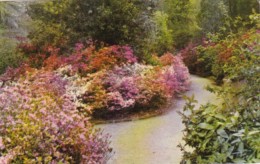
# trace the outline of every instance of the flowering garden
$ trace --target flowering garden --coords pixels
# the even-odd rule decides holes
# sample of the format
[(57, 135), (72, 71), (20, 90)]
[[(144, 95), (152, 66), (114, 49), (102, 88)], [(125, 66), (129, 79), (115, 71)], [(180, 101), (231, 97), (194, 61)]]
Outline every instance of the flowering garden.
[(105, 161), (111, 150), (109, 146), (109, 136), (99, 131), (94, 130), (89, 120), (91, 118), (101, 118), (112, 119), (117, 112), (126, 111), (132, 111), (157, 109), (172, 99), (178, 93), (183, 92), (189, 88), (189, 73), (180, 56), (174, 56), (168, 53), (157, 59), (159, 64), (157, 66), (145, 65), (137, 62), (137, 58), (129, 46), (116, 46), (104, 47), (98, 50), (92, 45), (86, 47), (82, 44), (77, 44), (70, 56), (58, 56), (59, 50), (51, 47), (46, 48), (45, 53), (50, 55), (47, 57), (42, 53), (33, 54), (35, 50), (32, 45), (25, 44), (21, 44), (20, 47), (25, 52), (34, 56), (26, 63), (15, 69), (8, 68), (1, 78), (2, 86), (0, 90), (1, 124), (1, 152), (5, 155), (0, 158), (4, 162), (13, 161), (32, 162), (36, 161), (47, 162), (56, 162), (89, 161), (98, 162)]
[[(111, 146), (110, 135), (95, 127), (95, 120), (110, 120), (127, 118), (134, 114), (155, 113), (172, 102), (191, 87), (190, 73), (213, 79), (218, 86), (207, 89), (221, 98), (221, 104), (208, 103), (195, 109), (196, 100), (192, 97), (186, 97), (187, 103), (180, 115), (185, 128), (183, 138), (185, 144), (179, 146), (183, 154), (182, 163), (232, 163), (259, 162), (260, 157), (259, 68), (260, 35), (259, 28), (259, 15), (256, 11), (258, 2), (251, 0), (246, 8), (244, 0), (238, 0), (235, 4), (231, 1), (217, 1), (206, 0), (196, 1), (170, 0), (160, 1), (124, 0), (120, 1), (114, 0), (105, 1), (101, 0), (65, 0), (61, 2), (57, 0), (46, 1), (21, 5), (10, 2), (0, 2), (0, 157), (0, 164), (19, 163), (87, 163), (91, 164), (107, 162), (113, 154), (113, 147)], [(187, 150), (186, 146), (193, 147), (192, 151)], [(211, 12), (212, 7), (218, 14)]]

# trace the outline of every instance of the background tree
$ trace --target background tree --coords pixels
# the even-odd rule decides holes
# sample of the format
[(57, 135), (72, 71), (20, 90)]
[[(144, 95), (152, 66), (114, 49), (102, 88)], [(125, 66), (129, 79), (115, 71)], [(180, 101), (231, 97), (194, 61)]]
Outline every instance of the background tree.
[[(145, 40), (143, 41), (146, 43), (145, 50), (149, 53), (156, 54), (160, 56), (164, 53), (168, 51), (172, 51), (174, 47), (173, 42), (173, 36), (172, 38), (173, 33), (172, 29), (169, 28), (169, 20), (168, 16), (165, 12), (161, 11), (155, 11), (153, 14), (153, 16), (150, 21), (151, 21), (149, 25), (151, 26), (150, 32), (148, 38)], [(148, 55), (147, 55), (146, 57), (152, 57)]]
[(15, 67), (19, 65), (23, 59), (21, 55), (16, 52), (16, 48), (17, 42), (14, 38), (19, 34), (22, 34), (21, 22), (19, 21), (20, 11), (24, 9), (23, 6), (18, 4), (14, 2), (0, 2), (0, 74), (1, 74), (5, 71), (7, 67)]
[(119, 44), (130, 44), (137, 52), (142, 41), (147, 35), (143, 20), (144, 16), (148, 14), (150, 9), (146, 5), (151, 5), (142, 1), (134, 0), (105, 0), (73, 0), (71, 1), (67, 0), (61, 1), (55, 0), (45, 3), (39, 3), (31, 5), (30, 14), (36, 26), (29, 36), (33, 43), (39, 46), (50, 44), (56, 46), (68, 47), (75, 44), (77, 42), (83, 42), (90, 38), (96, 41), (110, 45)]
[(185, 47), (185, 46), (193, 37), (196, 32), (197, 28), (195, 20), (192, 15), (193, 15), (195, 11), (191, 9), (193, 8), (192, 4), (190, 0), (164, 0), (166, 1), (162, 1), (161, 6), (162, 10), (167, 14), (168, 14), (169, 21), (168, 25), (171, 30), (173, 31), (172, 34), (173, 39), (175, 47), (178, 49)]
[(240, 31), (239, 29), (244, 28), (248, 28), (252, 27), (252, 24), (244, 23), (250, 21), (249, 16), (255, 13), (259, 12), (258, 6), (259, 6), (258, 2), (257, 1), (259, 0), (226, 0), (226, 4), (228, 8), (229, 15), (232, 20), (232, 22), (230, 25), (232, 32), (236, 33)]
[(208, 33), (215, 33), (220, 31), (221, 29), (225, 24), (226, 18), (227, 20), (229, 16), (228, 13), (228, 9), (223, 0), (217, 0), (219, 1), (211, 0), (201, 0), (200, 7), (200, 11), (198, 14), (198, 22), (201, 29), (203, 35), (207, 34)]
[(227, 5), (228, 5), (230, 17), (234, 18), (238, 16), (244, 19), (248, 20), (248, 16), (254, 12), (252, 11), (258, 12), (258, 0), (226, 0)]

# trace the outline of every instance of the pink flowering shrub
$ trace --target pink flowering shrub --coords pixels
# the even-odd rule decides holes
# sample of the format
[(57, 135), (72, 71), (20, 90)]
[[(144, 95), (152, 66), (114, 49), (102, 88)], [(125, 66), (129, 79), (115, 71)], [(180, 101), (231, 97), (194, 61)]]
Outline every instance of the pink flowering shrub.
[(180, 54), (176, 55), (175, 56), (169, 53), (167, 53), (160, 57), (160, 59), (162, 64), (166, 66), (166, 69), (162, 75), (162, 76), (166, 76), (167, 81), (169, 81), (169, 84), (166, 86), (171, 86), (171, 88), (176, 88), (174, 89), (178, 92), (182, 92), (188, 90), (190, 83), (189, 71), (187, 67), (186, 67)]
[(118, 67), (111, 71), (110, 71), (105, 75), (103, 83), (104, 87), (107, 89), (108, 95), (107, 103), (106, 104), (108, 109), (112, 111), (114, 110), (118, 110), (130, 108), (133, 108), (135, 104), (135, 100), (137, 95), (138, 95), (139, 91), (137, 87), (137, 76), (135, 76), (132, 71), (127, 69), (132, 66), (128, 65), (123, 67)]
[(89, 80), (85, 87), (86, 91), (80, 98), (85, 105), (91, 110), (89, 111), (98, 112), (106, 110), (111, 111), (115, 111), (132, 108), (134, 107), (136, 98), (138, 94), (137, 81), (137, 77), (139, 77), (141, 72), (138, 67), (141, 65), (136, 63), (132, 65), (130, 64), (122, 67), (116, 66), (113, 70), (107, 71), (101, 71), (97, 73), (89, 75), (88, 78)]
[(174, 93), (179, 91), (180, 90), (179, 83), (176, 76), (177, 76), (177, 75), (176, 71), (175, 71), (173, 66), (166, 66), (162, 68), (158, 73), (156, 82), (159, 83), (159, 84), (164, 86), (167, 90), (167, 94), (172, 95), (174, 95)]
[(32, 72), (28, 72), (25, 76), (20, 78), (17, 82), (14, 82), (0, 89), (0, 163), (87, 163), (103, 163), (107, 160), (110, 150), (108, 138), (110, 136), (103, 135), (101, 131), (94, 130), (87, 117), (83, 116), (78, 110), (76, 105), (71, 95), (66, 94), (66, 89), (67, 81), (53, 72), (46, 72), (42, 70)]
[(178, 83), (178, 87), (177, 91), (182, 91), (180, 92), (188, 90), (190, 83), (190, 76), (188, 68), (187, 68), (183, 62), (181, 55), (177, 55), (175, 56), (174, 57), (174, 62), (173, 60), (172, 66), (174, 70), (176, 73), (176, 78)]
[(163, 67), (155, 66), (149, 66), (137, 63), (133, 64), (129, 64), (122, 66), (116, 66), (112, 70), (100, 73), (93, 78), (89, 83), (89, 86), (82, 98), (83, 102), (90, 107), (94, 117), (102, 115), (106, 115), (110, 112), (115, 113), (120, 113), (120, 111), (132, 111), (144, 109), (156, 109), (162, 105), (166, 104), (171, 99), (175, 96), (176, 93), (182, 92), (188, 89), (190, 83), (188, 70), (182, 62), (180, 56), (174, 56), (170, 54), (166, 54), (173, 60)]

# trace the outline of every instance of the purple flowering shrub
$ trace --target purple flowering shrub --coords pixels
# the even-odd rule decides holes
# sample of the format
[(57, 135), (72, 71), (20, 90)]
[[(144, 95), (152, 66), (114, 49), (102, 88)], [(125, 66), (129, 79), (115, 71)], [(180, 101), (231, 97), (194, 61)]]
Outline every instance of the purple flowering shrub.
[(104, 77), (103, 85), (106, 89), (108, 94), (106, 105), (109, 111), (125, 109), (134, 107), (136, 98), (139, 92), (138, 88), (137, 87), (137, 75), (134, 75), (134, 72), (128, 68), (133, 66), (131, 65), (126, 65), (123, 67), (116, 67), (112, 70), (106, 73)]
[(53, 72), (46, 72), (42, 70), (28, 73), (17, 81), (10, 84), (4, 87), (0, 88), (0, 163), (74, 163), (104, 163), (107, 159), (110, 151), (108, 135), (103, 135), (101, 131), (93, 129), (92, 125), (88, 122), (88, 117), (83, 116), (78, 110), (76, 105), (71, 95), (66, 93), (66, 90), (68, 81)]

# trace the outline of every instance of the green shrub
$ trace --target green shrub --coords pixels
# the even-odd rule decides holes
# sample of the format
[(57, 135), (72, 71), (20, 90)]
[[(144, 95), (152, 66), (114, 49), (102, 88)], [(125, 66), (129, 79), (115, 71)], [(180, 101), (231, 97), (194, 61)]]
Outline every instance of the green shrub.
[(168, 15), (165, 13), (161, 11), (155, 11), (153, 15), (153, 21), (155, 25), (155, 28), (150, 35), (149, 41), (148, 42), (149, 52), (155, 53), (159, 55), (161, 55), (166, 52), (169, 51), (173, 50), (173, 39), (172, 34), (173, 36), (173, 31), (170, 29), (168, 25), (169, 23)]
[(20, 54), (16, 52), (16, 43), (12, 40), (8, 38), (2, 37), (0, 39), (0, 74), (4, 73), (7, 67), (16, 67), (20, 64), (23, 59), (23, 58)]
[(221, 61), (225, 63), (221, 69), (224, 71), (227, 81), (223, 87), (224, 88), (208, 88), (213, 92), (219, 95), (222, 101), (222, 105), (217, 106), (212, 104), (208, 104), (200, 107), (199, 109), (195, 109), (194, 102), (196, 101), (192, 98), (188, 98), (188, 102), (185, 108), (185, 113), (182, 113), (185, 130), (184, 140), (188, 146), (193, 147), (192, 151), (187, 151), (183, 145), (180, 146), (184, 152), (183, 163), (248, 163), (259, 162), (260, 156), (260, 113), (259, 109), (260, 99), (259, 90), (260, 76), (259, 67), (260, 63), (259, 48), (259, 32), (255, 30), (250, 30), (236, 40), (229, 44), (232, 50), (230, 54), (228, 49), (222, 53), (220, 53)]
[(260, 145), (260, 127), (259, 123), (260, 113), (257, 109), (257, 103), (259, 103), (259, 96), (256, 102), (250, 101), (251, 105), (247, 104), (239, 105), (232, 105), (226, 101), (221, 109), (212, 104), (209, 104), (202, 106), (198, 109), (194, 109), (193, 101), (192, 99), (186, 104), (185, 110), (189, 110), (191, 114), (187, 115), (183, 115), (183, 122), (185, 125), (185, 133), (184, 140), (188, 146), (193, 148), (192, 152), (185, 150), (185, 147), (181, 146), (181, 147), (184, 152), (183, 163), (220, 163), (255, 162), (259, 162), (260, 154), (259, 143)]

